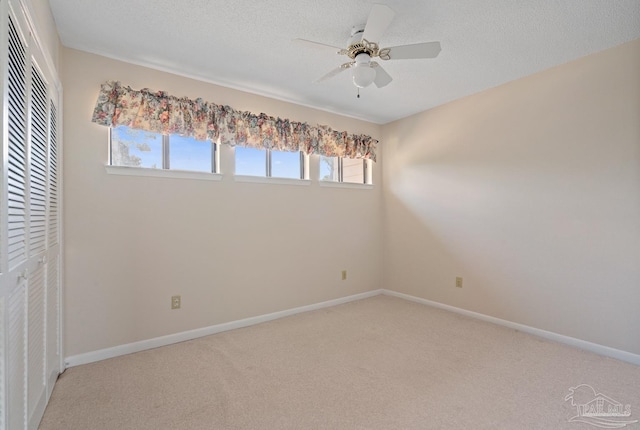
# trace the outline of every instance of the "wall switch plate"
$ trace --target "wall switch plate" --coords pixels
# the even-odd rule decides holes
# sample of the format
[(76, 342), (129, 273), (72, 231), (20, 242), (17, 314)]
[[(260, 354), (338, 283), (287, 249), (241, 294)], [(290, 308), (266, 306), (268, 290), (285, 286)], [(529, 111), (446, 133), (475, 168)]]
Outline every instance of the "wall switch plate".
[(341, 274), (341, 278), (343, 281), (347, 279), (347, 270), (342, 270)]
[(180, 309), (181, 307), (181, 295), (171, 296), (171, 309)]
[(456, 277), (456, 281), (455, 286), (459, 288), (462, 288), (463, 286), (463, 278), (461, 277)]

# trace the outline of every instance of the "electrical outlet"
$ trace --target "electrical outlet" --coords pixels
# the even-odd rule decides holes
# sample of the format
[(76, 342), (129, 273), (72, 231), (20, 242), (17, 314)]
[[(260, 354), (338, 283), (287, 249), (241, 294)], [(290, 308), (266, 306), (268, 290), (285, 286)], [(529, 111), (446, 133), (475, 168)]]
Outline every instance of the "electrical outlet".
[(181, 307), (181, 295), (171, 296), (171, 309), (180, 309)]
[(341, 278), (343, 281), (347, 279), (347, 270), (342, 270), (341, 274)]
[(461, 277), (456, 277), (455, 287), (462, 288), (463, 286), (463, 278)]

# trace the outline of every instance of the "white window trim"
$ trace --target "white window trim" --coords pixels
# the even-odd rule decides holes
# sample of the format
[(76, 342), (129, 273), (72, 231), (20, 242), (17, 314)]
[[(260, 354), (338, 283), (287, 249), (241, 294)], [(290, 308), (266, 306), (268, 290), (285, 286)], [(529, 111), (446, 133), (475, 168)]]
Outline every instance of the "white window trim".
[(284, 185), (288, 185), (307, 186), (311, 184), (311, 180), (307, 179), (288, 178), (270, 177), (259, 176), (243, 175), (234, 175), (234, 181), (238, 182), (251, 183), (276, 184)]
[(165, 178), (188, 179), (199, 180), (220, 181), (224, 178), (224, 174), (197, 171), (175, 170), (123, 166), (105, 165), (106, 172), (109, 174), (129, 176), (140, 176)]
[(318, 180), (320, 187), (338, 188), (359, 189), (374, 189), (374, 184), (353, 183), (351, 182), (340, 182), (324, 180)]

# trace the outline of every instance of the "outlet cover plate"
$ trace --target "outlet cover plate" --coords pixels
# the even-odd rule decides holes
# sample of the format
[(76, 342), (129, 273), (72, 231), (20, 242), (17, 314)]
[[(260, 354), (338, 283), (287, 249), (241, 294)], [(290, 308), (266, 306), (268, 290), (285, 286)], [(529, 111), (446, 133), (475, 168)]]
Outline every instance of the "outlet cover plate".
[(181, 307), (181, 295), (171, 296), (171, 309), (180, 309)]

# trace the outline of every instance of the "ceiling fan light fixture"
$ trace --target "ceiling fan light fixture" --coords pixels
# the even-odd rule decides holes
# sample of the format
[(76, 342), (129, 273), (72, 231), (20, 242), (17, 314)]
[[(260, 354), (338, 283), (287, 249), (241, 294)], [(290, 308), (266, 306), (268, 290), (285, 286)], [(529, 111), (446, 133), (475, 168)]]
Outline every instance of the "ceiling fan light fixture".
[(355, 59), (355, 63), (352, 69), (353, 69), (352, 76), (354, 85), (359, 88), (364, 88), (370, 85), (374, 82), (376, 75), (376, 71), (371, 66), (370, 57), (367, 53), (362, 53), (357, 55)]
[(353, 82), (356, 87), (360, 88), (364, 88), (370, 85), (374, 82), (376, 76), (376, 72), (369, 64), (363, 65), (358, 65), (356, 64), (353, 68)]

